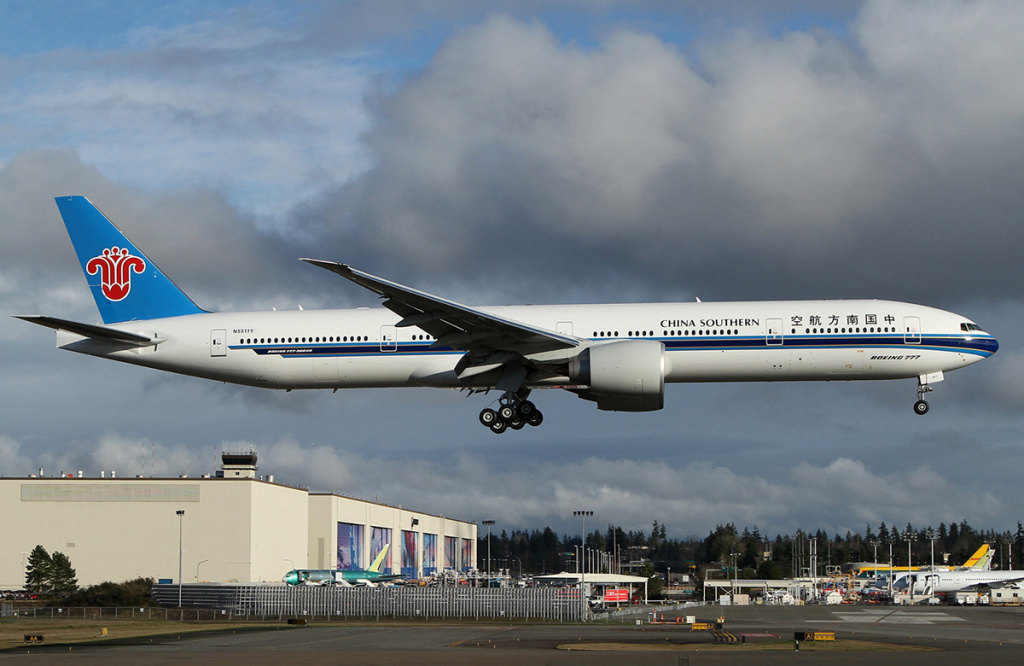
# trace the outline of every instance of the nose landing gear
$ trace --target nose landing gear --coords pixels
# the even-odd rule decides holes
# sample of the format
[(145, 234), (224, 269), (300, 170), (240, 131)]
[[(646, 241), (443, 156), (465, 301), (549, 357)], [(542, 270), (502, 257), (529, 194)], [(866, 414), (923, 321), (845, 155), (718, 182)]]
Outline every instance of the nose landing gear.
[(543, 422), (543, 416), (533, 403), (514, 393), (507, 392), (499, 400), (499, 406), (497, 410), (486, 408), (480, 412), (479, 419), (482, 425), (489, 428), (496, 434), (500, 434), (509, 428), (516, 430), (521, 429), (527, 425), (538, 426)]

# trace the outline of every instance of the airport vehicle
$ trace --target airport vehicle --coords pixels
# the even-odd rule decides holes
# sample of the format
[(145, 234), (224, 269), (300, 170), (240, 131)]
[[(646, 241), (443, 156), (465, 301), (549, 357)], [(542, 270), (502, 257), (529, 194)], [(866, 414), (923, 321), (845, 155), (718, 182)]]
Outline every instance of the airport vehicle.
[(385, 574), (381, 572), (382, 565), (391, 544), (385, 544), (368, 569), (348, 570), (291, 570), (283, 578), (283, 582), (292, 585), (323, 585), (360, 586), (376, 587), (380, 583), (404, 579), (404, 574)]
[(643, 412), (663, 409), (666, 383), (918, 379), (917, 414), (930, 410), (924, 396), (945, 373), (984, 360), (999, 349), (995, 338), (961, 315), (915, 304), (876, 300), (717, 302), (471, 307), (392, 282), (334, 261), (303, 259), (378, 294), (385, 308), (280, 312), (214, 313), (201, 310), (84, 196), (68, 196), (56, 200), (102, 318), (102, 326), (39, 315), (18, 315), (21, 319), (57, 330), (57, 345), (62, 349), (212, 380), (281, 390), (389, 387), (442, 387), (477, 392), (500, 391), (496, 409), (483, 408), (478, 420), (496, 433), (542, 423), (542, 414), (528, 398), (535, 388), (561, 388), (593, 402), (602, 410)]

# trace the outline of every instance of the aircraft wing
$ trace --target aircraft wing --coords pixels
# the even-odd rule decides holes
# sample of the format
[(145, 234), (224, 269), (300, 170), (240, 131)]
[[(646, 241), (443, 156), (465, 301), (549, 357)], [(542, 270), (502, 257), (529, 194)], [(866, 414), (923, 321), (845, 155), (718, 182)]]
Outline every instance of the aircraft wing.
[(304, 258), (302, 261), (324, 268), (376, 293), (385, 299), (383, 305), (402, 317), (398, 327), (417, 326), (437, 339), (432, 347), (439, 348), (448, 347), (476, 352), (499, 351), (522, 355), (573, 348), (582, 344), (577, 338), (501, 317), (389, 281), (336, 262)]
[(388, 581), (398, 580), (407, 578), (407, 576), (403, 574), (389, 574), (387, 575), (376, 576), (374, 579), (375, 582)]
[(41, 315), (14, 315), (14, 317), (33, 323), (56, 330), (64, 330), (91, 339), (117, 343), (132, 346), (144, 347), (159, 344), (164, 339), (149, 337), (108, 327), (77, 322)]
[(991, 588), (1016, 587), (1020, 582), (1024, 581), (1024, 571), (1021, 576), (1007, 579), (982, 581), (965, 586), (960, 589), (965, 591), (970, 590), (975, 590)]

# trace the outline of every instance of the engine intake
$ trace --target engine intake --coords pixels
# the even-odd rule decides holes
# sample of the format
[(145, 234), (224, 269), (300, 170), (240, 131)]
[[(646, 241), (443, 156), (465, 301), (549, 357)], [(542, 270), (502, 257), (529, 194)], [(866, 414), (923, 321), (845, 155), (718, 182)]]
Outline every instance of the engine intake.
[(664, 343), (650, 340), (626, 340), (598, 344), (587, 348), (569, 362), (569, 374), (571, 379), (590, 388), (573, 390), (582, 398), (596, 402), (599, 409), (609, 411), (655, 411), (663, 408), (666, 367)]

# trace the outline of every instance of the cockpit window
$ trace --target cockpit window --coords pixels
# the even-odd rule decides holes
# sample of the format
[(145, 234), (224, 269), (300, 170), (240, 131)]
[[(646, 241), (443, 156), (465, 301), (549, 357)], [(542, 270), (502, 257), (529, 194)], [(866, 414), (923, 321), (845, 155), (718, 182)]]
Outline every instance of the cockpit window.
[(981, 327), (973, 323), (965, 322), (960, 325), (962, 332), (981, 331)]

